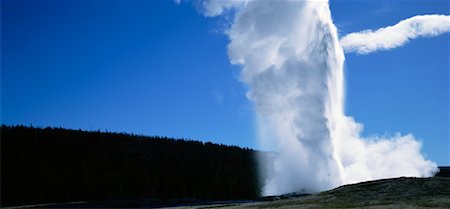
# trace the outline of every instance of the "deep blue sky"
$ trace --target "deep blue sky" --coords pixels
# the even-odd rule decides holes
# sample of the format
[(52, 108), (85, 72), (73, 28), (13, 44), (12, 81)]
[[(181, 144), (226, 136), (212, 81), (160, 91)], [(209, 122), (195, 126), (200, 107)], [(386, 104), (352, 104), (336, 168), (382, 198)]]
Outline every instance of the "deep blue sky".
[[(139, 134), (178, 137), (257, 148), (255, 122), (251, 104), (245, 97), (246, 87), (238, 82), (239, 68), (228, 63), (226, 52), (227, 37), (221, 34), (224, 23), (223, 19), (201, 17), (191, 4), (183, 3), (177, 6), (171, 1), (36, 1), (8, 0), (1, 3), (1, 122), (7, 124), (21, 124), (39, 126), (59, 126), (70, 128), (92, 130), (124, 131)], [(417, 39), (400, 48), (389, 51), (381, 51), (368, 55), (348, 54), (346, 58), (347, 94), (346, 113), (365, 125), (365, 136), (389, 133), (411, 133), (424, 142), (424, 151), (428, 157), (441, 165), (449, 164), (449, 78), (450, 35), (446, 34), (438, 37)], [(332, 14), (341, 34), (391, 25), (403, 19), (421, 14), (449, 14), (449, 1), (417, 1), (331, 1)]]

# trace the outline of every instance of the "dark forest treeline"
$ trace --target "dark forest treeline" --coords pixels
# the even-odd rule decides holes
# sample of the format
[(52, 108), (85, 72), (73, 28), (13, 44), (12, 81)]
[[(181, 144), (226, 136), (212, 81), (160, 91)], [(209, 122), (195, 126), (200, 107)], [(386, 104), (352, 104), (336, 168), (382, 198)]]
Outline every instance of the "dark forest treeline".
[(184, 140), (176, 140), (164, 137), (149, 137), (117, 133), (90, 132), (78, 130), (71, 130), (60, 128), (38, 128), (19, 126), (1, 126), (1, 206), (22, 205), (28, 204), (79, 201), (115, 200), (120, 199), (181, 199), (185, 198), (209, 200), (247, 199), (258, 197), (259, 193), (257, 178), (256, 163), (253, 150), (230, 146)]

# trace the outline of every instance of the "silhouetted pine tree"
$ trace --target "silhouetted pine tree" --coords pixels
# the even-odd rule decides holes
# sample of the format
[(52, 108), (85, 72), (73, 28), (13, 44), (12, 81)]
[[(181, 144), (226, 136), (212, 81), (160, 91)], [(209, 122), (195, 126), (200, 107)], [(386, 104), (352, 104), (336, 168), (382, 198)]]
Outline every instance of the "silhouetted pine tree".
[(257, 197), (259, 193), (254, 155), (255, 151), (234, 146), (219, 145), (208, 142), (204, 143), (197, 141), (183, 140), (176, 140), (164, 137), (149, 137), (118, 133), (102, 133), (98, 131), (90, 131), (72, 130), (60, 128), (41, 128), (18, 126), (13, 127), (1, 125), (1, 206), (22, 205), (27, 204), (78, 201), (92, 201), (142, 198), (155, 199), (174, 199), (187, 198), (211, 200), (248, 199)]

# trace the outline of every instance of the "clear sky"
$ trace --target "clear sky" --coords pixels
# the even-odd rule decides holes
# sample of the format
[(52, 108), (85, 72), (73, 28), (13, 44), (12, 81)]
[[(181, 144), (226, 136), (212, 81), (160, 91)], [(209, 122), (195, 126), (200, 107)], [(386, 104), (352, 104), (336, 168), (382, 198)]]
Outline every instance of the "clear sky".
[[(1, 122), (5, 124), (20, 124), (38, 126), (59, 126), (67, 128), (124, 132), (185, 138), (257, 148), (255, 120), (252, 105), (245, 97), (246, 88), (239, 80), (239, 67), (230, 64), (226, 52), (227, 38), (222, 32), (227, 22), (222, 18), (204, 18), (189, 2), (176, 5), (171, 1), (45, 1), (2, 0), (1, 5)], [(449, 106), (450, 36), (448, 33), (437, 37), (416, 39), (399, 48), (388, 51), (378, 51), (368, 55), (346, 54), (346, 114), (353, 117), (365, 127), (363, 134), (367, 136), (378, 134), (411, 133), (423, 142), (426, 155), (440, 165), (449, 165)], [(330, 1), (332, 14), (341, 35), (368, 29), (375, 29), (394, 24), (401, 20), (420, 14), (449, 14), (450, 6), (448, 1), (374, 1)]]

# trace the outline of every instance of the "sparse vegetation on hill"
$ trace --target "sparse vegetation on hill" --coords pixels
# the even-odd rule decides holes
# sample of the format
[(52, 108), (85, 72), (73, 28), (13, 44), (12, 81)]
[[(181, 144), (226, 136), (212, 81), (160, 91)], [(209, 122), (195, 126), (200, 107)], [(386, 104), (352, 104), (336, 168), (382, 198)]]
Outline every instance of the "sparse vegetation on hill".
[[(317, 194), (305, 196), (291, 195), (293, 196), (285, 195), (278, 199), (275, 197), (271, 201), (251, 203), (236, 203), (209, 205), (208, 208), (235, 209), (243, 208), (248, 209), (271, 208), (285, 209), (320, 208), (356, 208), (379, 209), (384, 209), (403, 208), (407, 209), (424, 208), (450, 208), (450, 178), (442, 177), (420, 178), (403, 178), (386, 179), (359, 183), (357, 184), (345, 185), (335, 189)], [(205, 208), (205, 206), (195, 206), (191, 207), (178, 207), (178, 209), (197, 208)]]
[(253, 150), (230, 146), (179, 139), (179, 140), (163, 137), (149, 137), (117, 133), (92, 132), (59, 128), (38, 128), (19, 126), (12, 127), (2, 125), (1, 130), (1, 207), (7, 206), (43, 203), (131, 199), (181, 199), (185, 198), (211, 200), (248, 199), (257, 197), (259, 193), (256, 170), (256, 163)]

